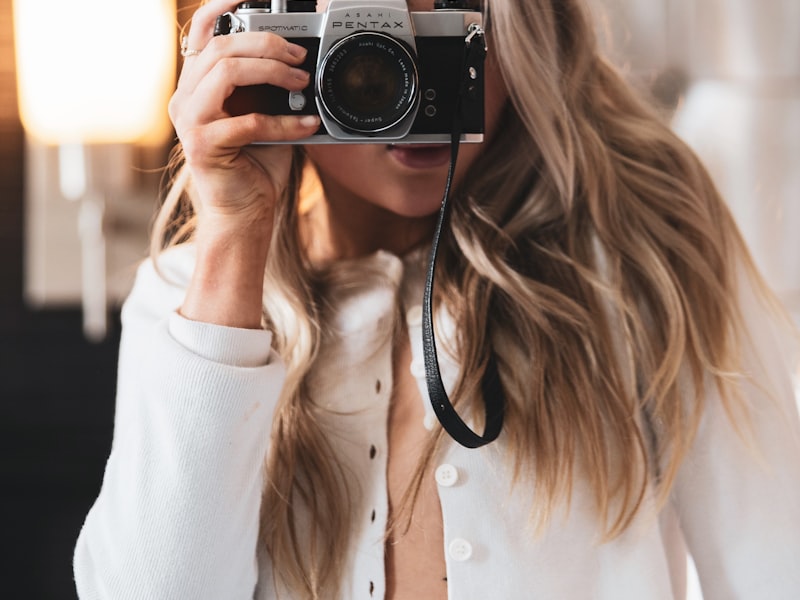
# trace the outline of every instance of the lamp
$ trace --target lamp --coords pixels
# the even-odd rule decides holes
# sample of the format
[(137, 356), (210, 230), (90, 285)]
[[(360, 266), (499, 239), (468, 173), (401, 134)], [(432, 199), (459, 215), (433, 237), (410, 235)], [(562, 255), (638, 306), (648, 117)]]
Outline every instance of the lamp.
[(58, 178), (62, 197), (80, 202), (78, 227), (81, 247), (82, 299), (85, 334), (91, 339), (102, 339), (106, 332), (106, 254), (103, 226), (107, 193), (130, 181), (131, 166), (108, 160), (109, 149), (122, 145), (163, 141), (169, 129), (165, 109), (175, 78), (175, 0), (136, 0), (132, 2), (110, 2), (102, 0), (13, 0), (13, 7), (20, 117), (32, 143), (58, 146)]

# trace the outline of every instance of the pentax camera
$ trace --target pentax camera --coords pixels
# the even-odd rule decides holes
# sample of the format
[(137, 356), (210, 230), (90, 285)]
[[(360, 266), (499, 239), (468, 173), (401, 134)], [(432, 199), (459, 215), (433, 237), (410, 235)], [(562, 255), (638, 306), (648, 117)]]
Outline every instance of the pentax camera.
[(243, 2), (233, 11), (217, 18), (215, 35), (252, 31), (269, 32), (280, 35), (308, 50), (306, 61), (301, 67), (312, 73), (311, 82), (306, 89), (295, 93), (269, 84), (237, 87), (225, 103), (226, 111), (233, 116), (258, 112), (267, 114), (319, 115), (322, 124), (315, 135), (292, 143), (310, 144), (331, 143), (448, 143), (455, 132), (464, 143), (483, 141), (484, 115), (484, 82), (483, 59), (485, 55), (481, 11), (470, 8), (478, 4), (473, 0), (437, 0), (432, 11), (410, 13), (405, 0), (330, 0), (326, 12), (317, 13), (315, 0), (273, 0), (269, 2)]

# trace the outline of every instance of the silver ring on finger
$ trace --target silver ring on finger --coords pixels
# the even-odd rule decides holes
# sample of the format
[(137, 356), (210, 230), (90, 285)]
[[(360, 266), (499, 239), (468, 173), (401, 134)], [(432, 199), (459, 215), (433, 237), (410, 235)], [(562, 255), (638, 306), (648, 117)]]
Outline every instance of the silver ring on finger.
[(180, 53), (183, 58), (199, 55), (202, 51), (202, 49), (190, 49), (188, 46), (188, 36), (185, 35), (181, 37), (180, 46)]

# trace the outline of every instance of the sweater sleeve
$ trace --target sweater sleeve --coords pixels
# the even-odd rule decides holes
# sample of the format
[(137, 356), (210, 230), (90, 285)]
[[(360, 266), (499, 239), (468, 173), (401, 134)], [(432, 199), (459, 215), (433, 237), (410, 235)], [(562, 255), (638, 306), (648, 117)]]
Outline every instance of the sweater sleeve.
[(101, 490), (83, 525), (75, 550), (74, 565), (77, 590), (81, 599), (252, 599), (258, 578), (256, 555), (264, 464), (273, 411), (283, 383), (284, 368), (270, 350), (270, 332), (229, 328), (188, 321), (174, 312), (182, 302), (187, 274), (185, 254), (165, 257), (167, 281), (147, 262), (139, 270), (134, 288), (123, 309), (114, 436)]
[(710, 386), (707, 398), (707, 408), (692, 450), (681, 469), (675, 488), (675, 499), (683, 531), (696, 565), (705, 600), (769, 599), (784, 600), (800, 598), (800, 427), (797, 404), (790, 373), (797, 368), (796, 355), (788, 348), (789, 332), (775, 322), (749, 289), (740, 294), (747, 334), (743, 339), (743, 363), (747, 371), (739, 387), (745, 411), (734, 417), (740, 431), (733, 426), (715, 386)]

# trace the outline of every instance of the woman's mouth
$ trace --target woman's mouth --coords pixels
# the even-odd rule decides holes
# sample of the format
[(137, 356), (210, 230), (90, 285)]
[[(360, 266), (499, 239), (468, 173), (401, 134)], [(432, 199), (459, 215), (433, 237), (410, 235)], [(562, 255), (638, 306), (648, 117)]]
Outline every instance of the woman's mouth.
[(386, 147), (389, 153), (397, 162), (406, 167), (412, 169), (429, 169), (436, 168), (449, 163), (450, 160), (451, 148), (449, 144), (391, 144)]

